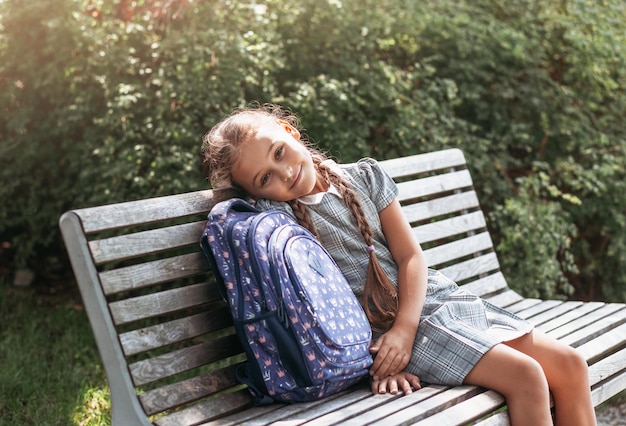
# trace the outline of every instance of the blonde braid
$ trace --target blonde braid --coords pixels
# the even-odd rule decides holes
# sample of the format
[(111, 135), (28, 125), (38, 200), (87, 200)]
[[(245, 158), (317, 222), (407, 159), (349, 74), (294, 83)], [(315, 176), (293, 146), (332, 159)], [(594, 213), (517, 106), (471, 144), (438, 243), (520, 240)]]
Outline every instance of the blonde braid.
[(342, 178), (325, 165), (319, 163), (318, 171), (325, 180), (335, 185), (342, 197), (346, 205), (350, 210), (365, 241), (369, 255), (369, 261), (366, 281), (362, 296), (362, 304), (374, 331), (383, 332), (388, 331), (394, 320), (398, 307), (397, 290), (381, 266), (375, 253), (372, 232), (361, 205), (353, 188)]

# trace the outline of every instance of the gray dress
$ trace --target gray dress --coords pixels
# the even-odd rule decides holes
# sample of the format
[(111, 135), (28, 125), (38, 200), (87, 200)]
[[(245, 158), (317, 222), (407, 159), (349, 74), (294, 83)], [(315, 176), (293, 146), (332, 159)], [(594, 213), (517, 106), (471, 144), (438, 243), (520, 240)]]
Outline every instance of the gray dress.
[[(405, 370), (418, 376), (422, 382), (446, 385), (459, 385), (483, 355), (496, 344), (517, 338), (531, 331), (533, 326), (528, 322), (503, 309), (499, 308), (461, 288), (439, 272), (429, 269), (427, 291), (420, 322), (413, 347), (411, 359)], [(328, 192), (300, 198), (308, 207), (322, 243), (334, 258), (356, 294), (361, 294), (365, 282), (368, 260), (367, 248), (351, 214), (336, 190), (332, 187)], [(397, 267), (387, 246), (378, 214), (397, 197), (398, 190), (394, 182), (373, 159), (362, 159), (356, 163), (341, 165), (332, 162), (328, 163), (350, 181), (357, 193), (373, 233), (377, 257), (390, 279), (397, 285)], [(266, 200), (258, 200), (257, 207), (263, 210), (279, 209), (294, 215), (288, 204)]]

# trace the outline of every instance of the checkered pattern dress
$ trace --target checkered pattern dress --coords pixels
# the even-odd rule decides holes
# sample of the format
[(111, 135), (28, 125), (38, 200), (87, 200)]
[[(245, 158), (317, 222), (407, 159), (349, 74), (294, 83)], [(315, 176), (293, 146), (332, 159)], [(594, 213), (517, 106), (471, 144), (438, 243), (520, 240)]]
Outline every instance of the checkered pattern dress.
[[(531, 331), (533, 326), (528, 322), (503, 309), (499, 308), (459, 287), (453, 281), (436, 271), (429, 269), (427, 292), (419, 326), (413, 347), (411, 360), (405, 370), (418, 376), (422, 382), (446, 385), (459, 385), (484, 354), (496, 344), (517, 338)], [(344, 204), (338, 192), (332, 187), (328, 192), (300, 198), (308, 206), (322, 243), (334, 258), (357, 295), (361, 294), (366, 278), (368, 259), (366, 245), (349, 210)], [(332, 162), (328, 163), (350, 181), (357, 192), (372, 231), (378, 259), (392, 282), (397, 283), (397, 268), (384, 237), (378, 213), (392, 202), (397, 196), (398, 190), (394, 182), (373, 159), (362, 159), (356, 163), (341, 165)], [(293, 214), (288, 204), (259, 199), (256, 206), (264, 210), (274, 208)]]

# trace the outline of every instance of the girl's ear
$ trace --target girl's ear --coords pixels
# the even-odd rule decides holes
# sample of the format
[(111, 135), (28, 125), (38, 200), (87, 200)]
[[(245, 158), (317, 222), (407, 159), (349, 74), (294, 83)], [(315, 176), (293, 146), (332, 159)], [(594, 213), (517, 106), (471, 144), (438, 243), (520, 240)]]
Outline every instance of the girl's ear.
[(300, 141), (300, 132), (288, 122), (284, 120), (278, 118), (277, 123), (295, 139)]

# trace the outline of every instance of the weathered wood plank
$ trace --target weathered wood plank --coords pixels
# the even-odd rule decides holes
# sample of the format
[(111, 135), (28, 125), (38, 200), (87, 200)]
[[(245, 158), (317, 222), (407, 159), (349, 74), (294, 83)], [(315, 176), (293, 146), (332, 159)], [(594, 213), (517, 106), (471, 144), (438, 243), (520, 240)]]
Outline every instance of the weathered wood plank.
[[(253, 420), (258, 417), (263, 417), (269, 413), (274, 412), (279, 413), (283, 413), (287, 406), (284, 404), (277, 403), (272, 405), (248, 408), (245, 408), (232, 414), (224, 416), (214, 420), (204, 421), (195, 426), (229, 426), (252, 425), (258, 424)], [(290, 415), (286, 412), (283, 418), (288, 418)]]
[(537, 315), (533, 317), (533, 323), (537, 328), (552, 320), (561, 316), (575, 309), (580, 308), (583, 302), (577, 301), (566, 301), (549, 310)]
[(486, 231), (481, 233), (435, 247), (424, 250), (424, 255), (429, 266), (433, 267), (478, 253), (492, 249), (493, 245), (490, 236)]
[(621, 392), (623, 392), (626, 386), (626, 371), (622, 371), (622, 372), (614, 376), (602, 383), (602, 385), (592, 389), (591, 393), (594, 406), (596, 406), (606, 401)]
[(420, 398), (420, 391), (401, 397), (405, 400), (398, 402), (404, 404), (415, 399), (420, 403), (405, 406), (406, 408), (399, 411), (394, 409), (395, 400), (367, 412), (350, 420), (350, 425), (365, 425), (376, 422), (389, 426), (410, 424), (429, 417), (436, 413), (447, 409), (481, 392), (477, 387), (471, 386), (460, 386), (449, 388), (430, 397), (422, 400)]
[(557, 300), (547, 300), (545, 301), (541, 301), (541, 303), (537, 303), (523, 310), (517, 312), (517, 315), (529, 321), (535, 325), (533, 317), (540, 314), (550, 310), (564, 303), (563, 301)]
[(214, 301), (210, 296), (211, 293), (209, 284), (201, 283), (142, 296), (135, 297), (113, 302), (109, 304), (112, 316), (117, 326), (141, 319), (154, 317), (178, 311)]
[(470, 422), (478, 419), (493, 411), (502, 407), (505, 403), (504, 398), (499, 394), (493, 391), (487, 391), (464, 401), (459, 402), (445, 410), (428, 417), (413, 424), (421, 426), (461, 425), (464, 425)]
[(472, 181), (468, 170), (462, 170), (454, 172), (450, 172), (443, 174), (417, 179), (412, 181), (402, 182), (397, 184), (398, 190), (398, 200), (403, 204), (418, 198), (431, 196), (465, 188), (472, 186)]
[(235, 335), (231, 335), (213, 341), (201, 343), (190, 347), (181, 349), (130, 364), (129, 368), (132, 375), (135, 386), (140, 386), (175, 375), (182, 372), (226, 358), (239, 354), (241, 351), (239, 343)]
[(483, 255), (478, 255), (468, 260), (460, 262), (450, 266), (438, 269), (441, 273), (457, 282), (463, 281), (472, 278), (480, 277), (484, 274), (491, 273), (499, 270), (499, 265), (497, 257), (495, 253), (491, 252)]
[(235, 370), (238, 365), (232, 365), (215, 371), (172, 384), (163, 386), (156, 389), (147, 391), (139, 395), (140, 400), (148, 415), (152, 415), (193, 402), (205, 397), (231, 388), (240, 384), (235, 378)]
[(127, 332), (120, 334), (120, 340), (126, 356), (129, 356), (203, 335), (232, 325), (232, 320), (228, 308), (224, 302), (217, 302), (207, 308), (205, 312), (159, 324)]
[(445, 239), (454, 236), (466, 233), (475, 232), (486, 228), (486, 224), (484, 216), (481, 211), (474, 211), (466, 214), (449, 218), (435, 222), (417, 226), (413, 228), (414, 235), (419, 243), (423, 244)]
[[(611, 377), (618, 375), (622, 372), (626, 371), (626, 348), (624, 348), (619, 351), (603, 358), (597, 362), (593, 363), (589, 368), (589, 377), (592, 388), (595, 386), (600, 384)], [(581, 353), (590, 357), (595, 357), (595, 354), (590, 354), (589, 351), (585, 350)], [(624, 337), (623, 330), (621, 336)]]
[[(577, 347), (577, 350), (583, 354), (590, 363), (596, 363), (600, 358), (604, 358), (607, 354), (612, 353), (624, 345), (624, 341), (626, 341), (626, 324), (622, 324), (609, 332), (603, 334)], [(626, 368), (626, 363), (623, 363), (621, 367)]]
[[(369, 396), (342, 409), (341, 415), (338, 413), (330, 413), (326, 414), (306, 423), (306, 426), (323, 426), (331, 424), (336, 425), (349, 424), (360, 421), (354, 418), (369, 414), (375, 409), (380, 409), (384, 406), (393, 412), (402, 410), (412, 406), (441, 392), (445, 391), (446, 387), (436, 386), (429, 386), (411, 394), (413, 397), (401, 394), (395, 395), (374, 395), (369, 392)], [(380, 418), (380, 412), (375, 416)], [(374, 418), (369, 419), (374, 421)]]
[(584, 316), (591, 312), (601, 308), (606, 304), (602, 302), (588, 302), (582, 304), (578, 307), (563, 314), (553, 319), (538, 326), (538, 329), (544, 332), (547, 332), (558, 328), (568, 323), (573, 320)]
[(380, 163), (383, 169), (392, 177), (397, 179), (422, 173), (437, 170), (455, 168), (465, 168), (466, 164), (463, 153), (460, 149), (453, 148), (434, 152), (402, 157), (381, 161)]
[(529, 309), (543, 302), (540, 299), (528, 298), (525, 299), (520, 299), (517, 303), (507, 306), (507, 310), (514, 313), (518, 314), (525, 310)]
[(201, 251), (193, 253), (145, 262), (138, 264), (100, 272), (99, 275), (105, 295), (111, 295), (125, 291), (134, 290), (170, 281), (192, 277), (201, 273), (208, 272), (208, 267)]
[(479, 422), (474, 423), (474, 426), (510, 426), (510, 421), (508, 411), (501, 411), (483, 420), (477, 421)]
[(250, 405), (251, 400), (247, 390), (242, 390), (231, 394), (217, 398), (205, 400), (200, 403), (173, 413), (167, 416), (156, 419), (153, 423), (157, 426), (169, 426), (196, 425), (244, 409)]
[(507, 283), (502, 273), (498, 272), (491, 275), (486, 276), (471, 282), (463, 285), (462, 287), (481, 297), (487, 297), (508, 289)]
[[(285, 426), (304, 424), (311, 426), (315, 424), (319, 424), (320, 419), (323, 419), (321, 423), (326, 425), (335, 423), (338, 420), (345, 422), (349, 420), (349, 416), (346, 410), (350, 410), (353, 406), (360, 404), (364, 401), (372, 402), (373, 396), (370, 390), (359, 385), (349, 392), (343, 394), (336, 398), (326, 398), (322, 404), (309, 404), (306, 408), (288, 416), (283, 416), (281, 412), (276, 412), (269, 416), (265, 416), (254, 419), (250, 424), (256, 426), (266, 425)], [(287, 409), (292, 407), (286, 407), (283, 411)]]
[(584, 328), (579, 329), (572, 333), (567, 335), (560, 339), (565, 343), (575, 347), (587, 342), (591, 339), (604, 333), (611, 332), (618, 326), (626, 322), (626, 310), (622, 304), (620, 309), (609, 316), (595, 319), (593, 322), (588, 323)]
[(510, 306), (523, 300), (523, 297), (514, 291), (509, 289), (508, 289), (494, 296), (488, 298), (487, 300), (497, 306), (504, 308), (509, 309)]
[[(575, 318), (558, 328), (553, 330), (551, 334), (557, 338), (565, 342), (575, 342), (576, 338), (572, 339), (571, 335), (577, 332), (581, 329), (597, 322), (605, 318), (609, 318), (609, 321), (615, 321), (610, 319), (624, 309), (623, 305), (613, 304), (606, 304), (598, 309), (594, 310), (586, 315)], [(589, 332), (583, 332), (582, 335), (589, 336)]]
[(403, 206), (402, 210), (406, 219), (411, 223), (424, 221), (436, 218), (440, 216), (444, 216), (463, 211), (478, 208), (479, 206), (477, 197), (475, 191), (467, 191), (431, 200)]
[(191, 215), (208, 213), (215, 203), (212, 199), (212, 190), (206, 190), (133, 201), (76, 210), (74, 212), (80, 217), (86, 234), (116, 229), (174, 219)]
[(206, 224), (206, 221), (195, 222), (133, 233), (104, 239), (90, 241), (89, 246), (96, 264), (100, 265), (106, 262), (124, 260), (161, 252), (191, 245), (198, 245), (200, 238)]

